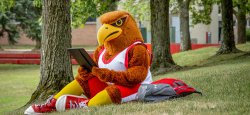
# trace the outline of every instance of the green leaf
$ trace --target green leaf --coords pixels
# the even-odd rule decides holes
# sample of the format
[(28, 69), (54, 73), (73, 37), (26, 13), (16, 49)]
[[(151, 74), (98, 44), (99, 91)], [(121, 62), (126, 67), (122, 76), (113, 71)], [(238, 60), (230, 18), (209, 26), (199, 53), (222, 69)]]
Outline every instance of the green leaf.
[(0, 13), (6, 12), (6, 10), (7, 10), (14, 6), (15, 2), (15, 0), (1, 0), (0, 3)]

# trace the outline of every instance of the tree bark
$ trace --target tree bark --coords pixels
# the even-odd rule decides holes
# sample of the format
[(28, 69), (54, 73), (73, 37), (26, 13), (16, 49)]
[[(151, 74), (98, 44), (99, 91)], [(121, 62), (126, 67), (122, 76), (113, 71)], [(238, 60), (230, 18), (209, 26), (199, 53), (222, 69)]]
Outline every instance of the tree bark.
[(181, 37), (180, 50), (183, 51), (191, 50), (191, 40), (190, 36), (189, 23), (189, 9), (190, 1), (192, 0), (178, 0), (178, 2), (180, 10), (180, 27)]
[(152, 66), (151, 64), (151, 69), (153, 73), (158, 74), (164, 73), (165, 72), (175, 64), (172, 58), (170, 51), (170, 46), (169, 27), (169, 0), (150, 0), (151, 16), (151, 23), (152, 41), (153, 57), (154, 55)]
[(73, 79), (72, 69), (70, 59), (66, 49), (71, 47), (71, 31), (70, 8), (70, 0), (43, 0), (43, 5), (42, 16), (43, 20), (42, 33), (42, 43), (41, 52), (40, 81), (35, 92), (32, 95), (29, 103), (33, 102), (37, 100), (44, 100), (50, 95), (54, 94), (60, 90)]
[(222, 24), (223, 34), (223, 38), (222, 43), (220, 48), (217, 52), (217, 55), (222, 54), (235, 53), (239, 51), (236, 47), (235, 44), (234, 38), (233, 25), (233, 11), (232, 0), (221, 0), (222, 14)]
[(238, 38), (237, 43), (240, 44), (246, 43), (246, 6), (247, 0), (242, 0), (241, 2), (240, 0), (238, 7), (237, 6), (238, 10), (237, 15), (236, 15), (238, 23), (237, 30)]

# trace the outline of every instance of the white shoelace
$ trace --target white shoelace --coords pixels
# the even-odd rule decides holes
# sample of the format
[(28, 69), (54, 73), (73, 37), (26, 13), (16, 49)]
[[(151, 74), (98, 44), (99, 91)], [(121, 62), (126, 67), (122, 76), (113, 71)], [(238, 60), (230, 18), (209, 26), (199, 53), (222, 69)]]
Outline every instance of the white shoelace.
[(70, 108), (73, 109), (78, 108), (82, 108), (87, 107), (87, 104), (86, 103), (87, 101), (82, 101), (78, 104), (75, 100), (73, 103), (70, 99)]

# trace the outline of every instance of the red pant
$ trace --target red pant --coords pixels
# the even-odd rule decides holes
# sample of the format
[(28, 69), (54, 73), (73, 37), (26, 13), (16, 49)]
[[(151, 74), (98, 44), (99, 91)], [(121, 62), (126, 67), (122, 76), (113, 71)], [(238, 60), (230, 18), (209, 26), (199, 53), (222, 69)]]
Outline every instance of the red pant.
[[(140, 84), (138, 84), (132, 87), (127, 87), (119, 85), (115, 85), (119, 90), (121, 94), (122, 102), (126, 102), (131, 101), (136, 99), (136, 95), (139, 88)], [(96, 94), (103, 90), (108, 86), (110, 86), (105, 82), (100, 81), (97, 77), (94, 77), (88, 80), (88, 84), (90, 92), (90, 98), (94, 97)]]

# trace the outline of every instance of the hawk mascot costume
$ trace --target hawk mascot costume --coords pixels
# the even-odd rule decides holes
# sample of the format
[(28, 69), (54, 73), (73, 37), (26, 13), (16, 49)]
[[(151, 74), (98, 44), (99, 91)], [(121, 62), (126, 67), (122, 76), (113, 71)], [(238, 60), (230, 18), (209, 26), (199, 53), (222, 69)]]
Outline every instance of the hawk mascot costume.
[[(114, 11), (103, 14), (100, 18), (102, 25), (99, 30), (97, 36), (99, 45), (95, 51), (93, 56), (94, 60), (98, 67), (93, 67), (91, 72), (89, 72), (83, 67), (78, 67), (78, 73), (74, 81), (65, 86), (61, 91), (52, 97), (48, 99), (45, 104), (33, 105), (26, 109), (25, 114), (29, 114), (44, 113), (56, 111), (63, 111), (68, 109), (81, 108), (92, 106), (96, 106), (114, 103), (117, 104), (130, 101), (135, 100), (138, 89), (141, 84), (150, 84), (152, 80), (151, 74), (149, 69), (150, 63), (150, 57), (146, 47), (143, 43), (143, 39), (135, 21), (130, 14), (124, 11)], [(80, 97), (83, 93), (87, 98)]]

